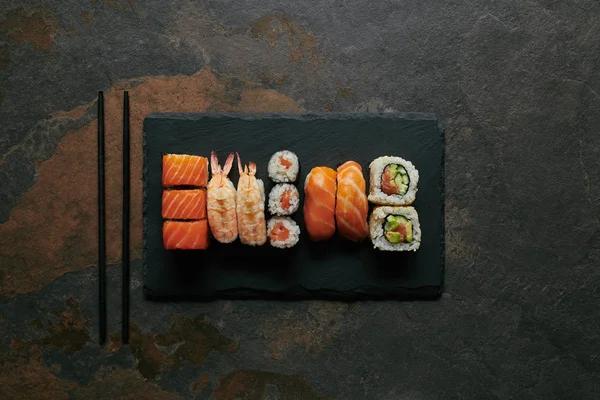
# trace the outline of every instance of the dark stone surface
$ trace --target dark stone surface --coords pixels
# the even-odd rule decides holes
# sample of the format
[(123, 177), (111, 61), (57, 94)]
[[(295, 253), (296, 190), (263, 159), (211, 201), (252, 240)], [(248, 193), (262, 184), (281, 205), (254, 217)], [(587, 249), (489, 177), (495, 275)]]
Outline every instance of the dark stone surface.
[[(353, 301), (359, 299), (438, 299), (442, 292), (444, 252), (443, 190), (444, 142), (443, 129), (434, 115), (419, 113), (360, 113), (348, 114), (324, 112), (309, 114), (172, 113), (154, 113), (144, 120), (144, 173), (143, 240), (144, 292), (150, 296), (173, 300), (180, 298), (229, 299), (253, 298), (318, 299)], [(167, 251), (163, 243), (162, 192), (163, 154), (193, 154), (209, 158), (214, 150), (222, 167), (228, 154), (237, 153), (243, 165), (256, 164), (256, 178), (263, 182), (267, 204), (274, 182), (269, 178), (267, 167), (272, 155), (283, 149), (293, 151), (299, 159), (300, 169), (294, 184), (298, 187), (300, 207), (291, 217), (301, 230), (299, 241), (293, 248), (284, 250), (265, 245), (256, 247), (246, 246), (237, 239), (234, 243), (222, 244), (212, 239), (206, 251)], [(368, 194), (369, 182), (369, 163), (383, 155), (395, 155), (410, 160), (419, 172), (416, 199), (411, 205), (417, 212), (422, 239), (418, 250), (407, 252), (385, 252), (374, 250), (371, 240), (367, 238), (360, 243), (353, 243), (336, 235), (328, 241), (316, 243), (309, 240), (304, 222), (304, 182), (313, 167), (324, 166), (335, 168), (349, 160), (361, 164)], [(235, 160), (228, 177), (237, 189), (240, 175)], [(265, 219), (271, 217), (265, 205)]]
[[(600, 397), (600, 313), (597, 306), (600, 283), (600, 170), (596, 167), (600, 152), (600, 5), (594, 1), (363, 2), (221, 1), (135, 1), (115, 0), (26, 2), (6, 0), (0, 4), (0, 291), (0, 398), (117, 398), (133, 392), (147, 398), (212, 398), (459, 399), (595, 399)], [(141, 114), (167, 111), (404, 111), (435, 112), (446, 126), (446, 291), (439, 302), (385, 303), (273, 302), (153, 303), (143, 302), (139, 256), (141, 224)], [(86, 169), (96, 150), (81, 141), (93, 138), (93, 105), (98, 90), (114, 91), (126, 86), (132, 89), (132, 195), (134, 200), (132, 294), (132, 343), (122, 348), (118, 339), (120, 267), (109, 267), (109, 332), (115, 333), (105, 349), (97, 345), (94, 252), (94, 174)], [(119, 211), (117, 184), (110, 183), (108, 208)], [(107, 124), (118, 126), (118, 103), (113, 98)], [(110, 177), (119, 182), (119, 159), (109, 159)], [(111, 261), (118, 261), (118, 237), (110, 238)], [(118, 140), (113, 138), (108, 150), (119, 154)], [(118, 232), (118, 215), (108, 222)]]

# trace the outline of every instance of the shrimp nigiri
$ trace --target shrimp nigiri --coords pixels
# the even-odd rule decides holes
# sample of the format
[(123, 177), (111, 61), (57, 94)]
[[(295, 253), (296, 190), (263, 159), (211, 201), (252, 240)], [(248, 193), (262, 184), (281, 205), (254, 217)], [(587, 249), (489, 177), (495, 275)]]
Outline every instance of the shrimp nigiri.
[(211, 152), (211, 168), (212, 176), (207, 186), (207, 216), (211, 233), (216, 240), (222, 243), (230, 243), (236, 240), (238, 236), (236, 208), (236, 190), (234, 185), (228, 177), (230, 171), (234, 160), (234, 154), (230, 153), (222, 169), (220, 166), (215, 151)]
[(262, 180), (256, 178), (256, 165), (251, 161), (248, 166), (242, 167), (241, 161), (239, 156), (236, 152), (238, 161), (239, 178), (236, 196), (238, 227), (239, 236), (242, 243), (253, 246), (262, 245), (267, 241), (267, 235), (266, 222), (264, 213), (265, 201), (264, 186)]

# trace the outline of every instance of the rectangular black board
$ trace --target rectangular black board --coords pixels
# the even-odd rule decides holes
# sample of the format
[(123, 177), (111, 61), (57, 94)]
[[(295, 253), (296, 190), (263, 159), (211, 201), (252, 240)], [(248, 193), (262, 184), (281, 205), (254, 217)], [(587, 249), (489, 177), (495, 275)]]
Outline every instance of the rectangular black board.
[[(438, 299), (443, 288), (445, 251), (444, 240), (444, 130), (435, 115), (422, 113), (290, 114), (188, 113), (154, 113), (144, 120), (143, 219), (143, 246), (144, 292), (148, 298), (157, 300), (238, 298), (323, 299), (351, 300), (364, 299)], [(273, 153), (283, 149), (293, 151), (300, 159), (300, 172), (296, 182), (301, 198), (300, 210), (292, 216), (301, 228), (301, 241), (293, 248), (284, 250), (270, 247), (268, 243), (261, 247), (243, 246), (239, 240), (230, 244), (220, 244), (214, 238), (206, 251), (168, 251), (163, 248), (162, 237), (161, 196), (162, 154), (185, 153), (209, 157), (212, 150), (216, 151), (222, 166), (229, 152), (238, 152), (244, 164), (253, 161), (257, 163), (257, 177), (263, 180), (267, 197), (274, 184), (268, 177), (267, 164)], [(328, 242), (315, 243), (308, 240), (304, 228), (302, 206), (304, 198), (303, 185), (306, 176), (313, 166), (327, 166), (335, 168), (349, 159), (361, 163), (368, 186), (369, 180), (369, 162), (382, 155), (400, 156), (413, 162), (420, 174), (416, 199), (413, 205), (419, 214), (422, 233), (421, 247), (415, 252), (382, 252), (374, 249), (369, 239), (358, 245), (336, 236)], [(239, 174), (235, 165), (229, 176), (236, 188)]]

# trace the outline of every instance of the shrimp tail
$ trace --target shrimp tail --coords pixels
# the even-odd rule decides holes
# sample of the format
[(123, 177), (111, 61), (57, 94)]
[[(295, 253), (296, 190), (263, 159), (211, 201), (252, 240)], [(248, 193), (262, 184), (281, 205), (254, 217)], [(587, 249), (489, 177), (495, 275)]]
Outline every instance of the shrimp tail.
[(252, 177), (253, 176), (256, 174), (256, 164), (253, 162), (249, 162), (249, 173)]
[(225, 176), (227, 176), (229, 173), (233, 164), (234, 159), (235, 157), (233, 153), (230, 153), (226, 161), (222, 171)]
[(238, 152), (236, 152), (237, 157), (238, 167), (239, 175), (241, 176), (243, 173), (243, 168), (242, 166), (240, 157)]
[(218, 164), (218, 159), (216, 154), (215, 151), (212, 151), (211, 154), (211, 171), (213, 175), (217, 174), (221, 172), (220, 169), (221, 169), (219, 163)]

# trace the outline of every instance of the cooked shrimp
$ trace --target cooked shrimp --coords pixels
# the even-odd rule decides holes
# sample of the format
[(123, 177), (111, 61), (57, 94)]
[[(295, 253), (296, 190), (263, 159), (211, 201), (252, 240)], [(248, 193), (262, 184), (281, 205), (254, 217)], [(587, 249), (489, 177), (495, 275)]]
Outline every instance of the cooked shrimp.
[(233, 164), (234, 154), (230, 153), (222, 169), (220, 166), (215, 151), (211, 152), (211, 168), (212, 176), (207, 186), (207, 216), (211, 232), (214, 238), (221, 243), (230, 243), (236, 240), (238, 236), (236, 208), (236, 190), (234, 185), (228, 177), (230, 171)]
[(239, 156), (236, 152), (238, 160), (239, 178), (236, 196), (236, 201), (239, 235), (241, 242), (253, 246), (262, 245), (267, 241), (266, 223), (264, 211), (265, 198), (263, 181), (255, 177), (256, 171), (256, 165), (251, 161), (248, 166), (242, 167), (241, 161)]

